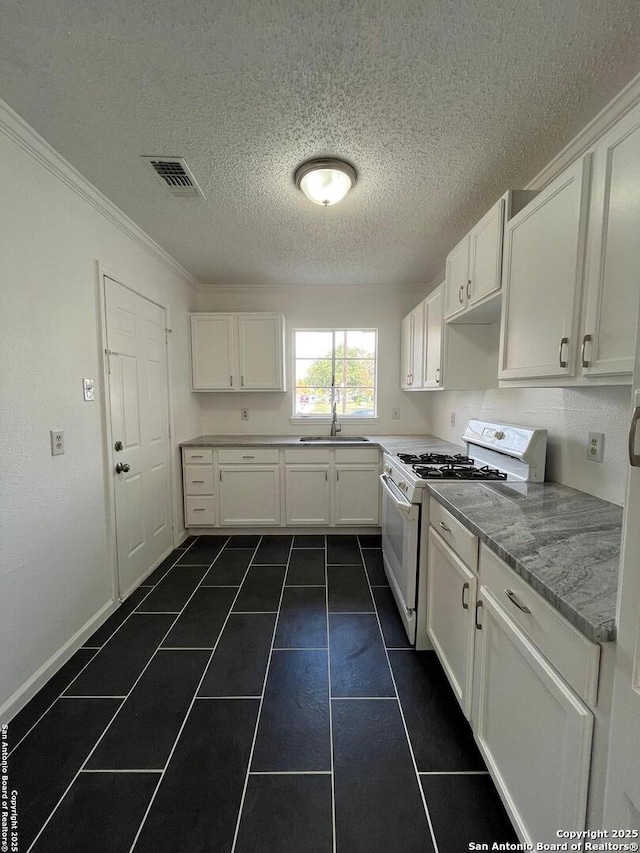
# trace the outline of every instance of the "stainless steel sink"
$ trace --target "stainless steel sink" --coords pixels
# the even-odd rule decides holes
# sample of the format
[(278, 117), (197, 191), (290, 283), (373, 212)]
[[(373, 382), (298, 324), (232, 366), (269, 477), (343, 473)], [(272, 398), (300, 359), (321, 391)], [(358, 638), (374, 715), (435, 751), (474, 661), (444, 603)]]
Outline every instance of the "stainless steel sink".
[(360, 436), (328, 436), (304, 436), (300, 438), (300, 442), (312, 442), (316, 443), (320, 442), (327, 443), (341, 442), (350, 443), (360, 443), (369, 441), (368, 437)]

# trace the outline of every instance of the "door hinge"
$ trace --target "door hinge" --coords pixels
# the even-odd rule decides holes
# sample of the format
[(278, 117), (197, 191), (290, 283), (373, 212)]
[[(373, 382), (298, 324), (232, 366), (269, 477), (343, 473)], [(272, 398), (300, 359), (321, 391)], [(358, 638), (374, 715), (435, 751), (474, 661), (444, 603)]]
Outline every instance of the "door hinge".
[(104, 351), (107, 358), (106, 360), (107, 366), (107, 372), (110, 376), (111, 372), (111, 361), (110, 356), (118, 356), (120, 353), (106, 349)]
[(165, 333), (165, 342), (168, 343), (169, 339), (169, 335), (171, 334), (173, 330), (172, 329), (167, 327), (167, 328), (164, 329)]

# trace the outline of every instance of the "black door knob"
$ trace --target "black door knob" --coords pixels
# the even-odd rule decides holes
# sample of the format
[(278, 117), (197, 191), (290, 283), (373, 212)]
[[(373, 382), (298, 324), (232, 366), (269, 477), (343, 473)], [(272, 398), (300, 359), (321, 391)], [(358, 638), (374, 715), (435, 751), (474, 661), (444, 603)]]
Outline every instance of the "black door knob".
[(130, 465), (126, 463), (117, 463), (116, 467), (115, 468), (116, 473), (122, 473), (122, 472), (126, 473), (130, 471)]

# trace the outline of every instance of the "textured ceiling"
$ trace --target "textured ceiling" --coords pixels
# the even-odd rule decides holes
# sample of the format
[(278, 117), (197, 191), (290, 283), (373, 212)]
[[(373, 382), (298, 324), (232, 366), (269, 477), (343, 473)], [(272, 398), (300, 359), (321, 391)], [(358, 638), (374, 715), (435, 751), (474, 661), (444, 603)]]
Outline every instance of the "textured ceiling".
[[(0, 33), (0, 95), (93, 183), (205, 285), (260, 284), (388, 284), (398, 286), (429, 282), (442, 267), (448, 250), (508, 187), (524, 186), (640, 69), (640, 2), (632, 0), (321, 0), (3, 0)], [(293, 170), (304, 159), (324, 155), (343, 156), (356, 166), (360, 180), (342, 204), (325, 210), (308, 202), (292, 183)], [(206, 196), (206, 201), (169, 197), (140, 158), (145, 154), (184, 156)]]

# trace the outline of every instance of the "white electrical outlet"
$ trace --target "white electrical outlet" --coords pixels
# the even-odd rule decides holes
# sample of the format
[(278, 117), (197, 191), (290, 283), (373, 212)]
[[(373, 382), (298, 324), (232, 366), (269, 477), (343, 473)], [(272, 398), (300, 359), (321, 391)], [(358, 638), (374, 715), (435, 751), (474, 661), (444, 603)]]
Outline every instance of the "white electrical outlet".
[(241, 409), (241, 420), (245, 421), (249, 420), (249, 410), (247, 409)]
[(451, 427), (455, 427), (456, 421), (456, 413), (451, 411), (450, 416), (450, 425)]
[(400, 418), (400, 408), (398, 407), (393, 407), (391, 411), (391, 418), (395, 420), (401, 419)]
[(64, 441), (64, 434), (63, 430), (50, 430), (51, 450), (51, 455), (54, 456), (65, 454)]
[(596, 462), (602, 462), (604, 453), (604, 444), (605, 434), (603, 433), (590, 432), (588, 435), (587, 452), (587, 459)]

